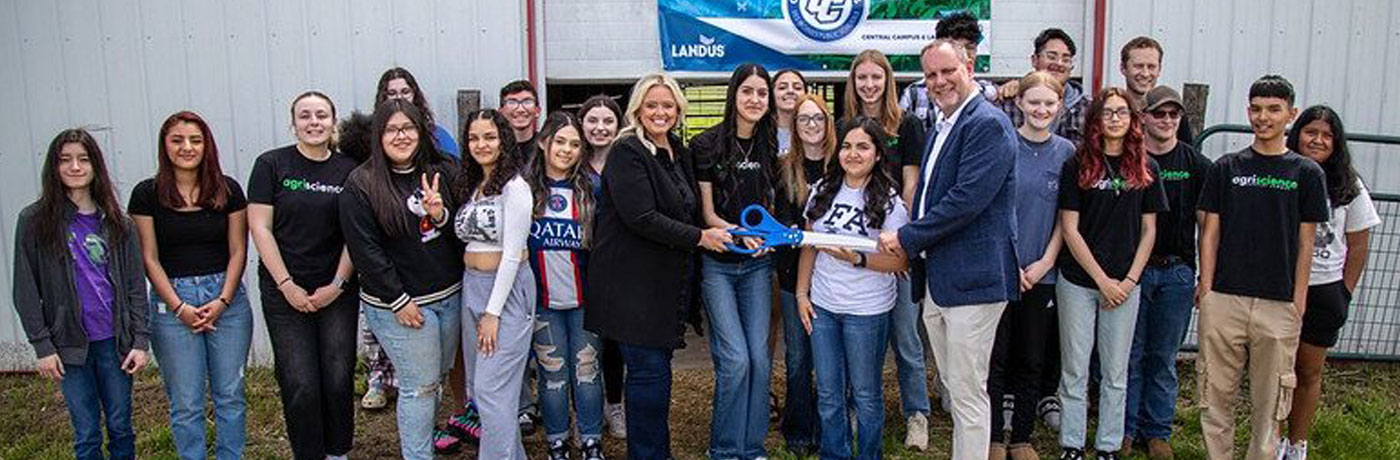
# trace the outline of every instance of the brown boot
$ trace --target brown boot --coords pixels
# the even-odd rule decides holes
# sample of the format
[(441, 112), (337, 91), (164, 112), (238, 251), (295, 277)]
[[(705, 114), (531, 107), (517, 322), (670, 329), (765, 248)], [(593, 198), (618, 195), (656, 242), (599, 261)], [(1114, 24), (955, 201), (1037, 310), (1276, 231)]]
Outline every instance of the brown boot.
[(997, 442), (990, 443), (988, 460), (1006, 460), (1008, 452), (1005, 444)]
[(1121, 457), (1125, 458), (1130, 457), (1133, 453), (1133, 447), (1134, 439), (1128, 436), (1124, 436), (1121, 443), (1118, 453)]
[(1162, 439), (1152, 438), (1147, 441), (1148, 457), (1153, 460), (1169, 460), (1174, 459), (1174, 454), (1170, 445), (1166, 440)]
[(1011, 460), (1040, 460), (1039, 455), (1030, 443), (1017, 443), (1010, 446), (1009, 454)]

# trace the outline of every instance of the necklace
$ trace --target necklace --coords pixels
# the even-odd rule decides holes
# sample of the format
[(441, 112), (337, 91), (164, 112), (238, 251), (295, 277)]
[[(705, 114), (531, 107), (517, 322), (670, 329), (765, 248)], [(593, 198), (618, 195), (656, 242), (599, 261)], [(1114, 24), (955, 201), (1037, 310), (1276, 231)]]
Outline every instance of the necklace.
[(749, 147), (745, 148), (742, 141), (736, 137), (735, 142), (740, 151), (743, 155), (743, 160), (735, 164), (735, 168), (739, 170), (754, 170), (759, 169), (758, 163), (751, 160), (751, 155), (757, 141), (753, 139), (750, 139)]

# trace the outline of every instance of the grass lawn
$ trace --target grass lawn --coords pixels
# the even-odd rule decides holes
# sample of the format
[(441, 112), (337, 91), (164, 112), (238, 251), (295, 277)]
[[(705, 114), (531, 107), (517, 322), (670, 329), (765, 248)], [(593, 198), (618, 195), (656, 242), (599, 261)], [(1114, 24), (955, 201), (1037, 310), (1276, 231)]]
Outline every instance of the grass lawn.
[[(1400, 364), (1334, 363), (1329, 366), (1324, 382), (1324, 399), (1310, 443), (1310, 459), (1400, 459)], [(0, 459), (71, 459), (71, 430), (57, 384), (29, 375), (0, 376), (0, 453)], [(678, 459), (702, 459), (708, 438), (713, 375), (709, 369), (689, 369), (676, 372), (672, 413), (673, 445)], [(253, 459), (290, 459), (276, 386), (271, 369), (255, 368), (248, 371), (247, 393), (249, 405), (247, 457)], [(175, 459), (164, 391), (154, 368), (140, 373), (134, 388), (134, 414), (139, 458), (147, 459)], [(951, 420), (937, 408), (930, 418), (930, 451), (916, 452), (902, 448), (904, 428), (899, 412), (898, 391), (891, 366), (884, 380), (886, 388), (885, 456), (892, 459), (947, 458), (950, 450)], [(356, 412), (356, 443), (350, 457), (358, 459), (398, 458), (394, 413), (390, 410)], [(1181, 363), (1182, 387), (1173, 443), (1179, 459), (1204, 458), (1198, 411), (1194, 405), (1194, 376), (1189, 362)], [(1045, 459), (1057, 454), (1055, 437), (1043, 427), (1038, 427), (1034, 442)], [(767, 443), (775, 459), (797, 459), (784, 450), (775, 423)], [(532, 458), (544, 457), (543, 434), (536, 434), (525, 439)], [(1243, 447), (1249, 433), (1242, 398), (1236, 444)], [(607, 450), (611, 458), (624, 458), (624, 443), (608, 438)], [(476, 458), (470, 452), (449, 458)], [(781, 381), (781, 365), (774, 372)], [(775, 390), (781, 393), (783, 386), (775, 382)], [(207, 432), (213, 438), (212, 421)]]

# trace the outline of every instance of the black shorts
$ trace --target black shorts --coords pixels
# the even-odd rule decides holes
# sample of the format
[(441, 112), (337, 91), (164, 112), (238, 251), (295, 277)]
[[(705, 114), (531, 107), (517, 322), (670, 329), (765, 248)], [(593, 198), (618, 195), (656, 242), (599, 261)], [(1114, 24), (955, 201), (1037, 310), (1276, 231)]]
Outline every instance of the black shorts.
[(1319, 347), (1328, 348), (1335, 346), (1338, 340), (1340, 330), (1348, 318), (1349, 306), (1352, 296), (1341, 280), (1321, 285), (1309, 286), (1307, 293), (1307, 304), (1301, 330), (1300, 340), (1305, 343)]

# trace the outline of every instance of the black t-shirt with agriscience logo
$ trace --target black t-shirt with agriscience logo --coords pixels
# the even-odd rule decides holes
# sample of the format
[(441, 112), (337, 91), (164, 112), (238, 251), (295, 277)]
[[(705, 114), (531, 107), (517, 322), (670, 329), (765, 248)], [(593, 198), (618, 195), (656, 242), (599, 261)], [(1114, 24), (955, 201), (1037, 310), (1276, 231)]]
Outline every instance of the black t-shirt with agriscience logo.
[(1220, 214), (1220, 233), (1213, 290), (1228, 294), (1292, 302), (1300, 222), (1324, 222), (1329, 218), (1324, 173), (1316, 163), (1292, 151), (1276, 156), (1261, 155), (1250, 147), (1239, 152), (1226, 155), (1215, 162), (1209, 170), (1198, 206), (1203, 211)]
[[(333, 280), (345, 240), (340, 226), (338, 197), (350, 173), (358, 164), (348, 157), (339, 153), (332, 154), (329, 159), (319, 162), (306, 158), (292, 145), (268, 151), (257, 158), (248, 181), (248, 202), (273, 206), (273, 234), (287, 270), (299, 286), (309, 289), (326, 285)], [(260, 264), (259, 274), (266, 281), (272, 281), (265, 267)]]
[[(1105, 177), (1086, 190), (1078, 185), (1080, 163), (1077, 155), (1065, 162), (1061, 171), (1059, 189), (1058, 209), (1079, 211), (1078, 230), (1089, 248), (1094, 259), (1107, 276), (1114, 279), (1122, 279), (1129, 273), (1142, 233), (1142, 215), (1169, 211), (1159, 169), (1155, 161), (1147, 159), (1152, 181), (1147, 187), (1131, 188), (1121, 174), (1122, 168), (1117, 157), (1108, 157)], [(1080, 286), (1096, 287), (1094, 280), (1067, 249), (1060, 252), (1057, 263), (1063, 278)]]
[(1196, 259), (1197, 203), (1211, 162), (1186, 143), (1178, 142), (1175, 148), (1162, 155), (1151, 155), (1160, 167), (1162, 180), (1170, 210), (1159, 215), (1157, 221), (1157, 238), (1152, 253), (1157, 256), (1175, 256), (1194, 267)]

